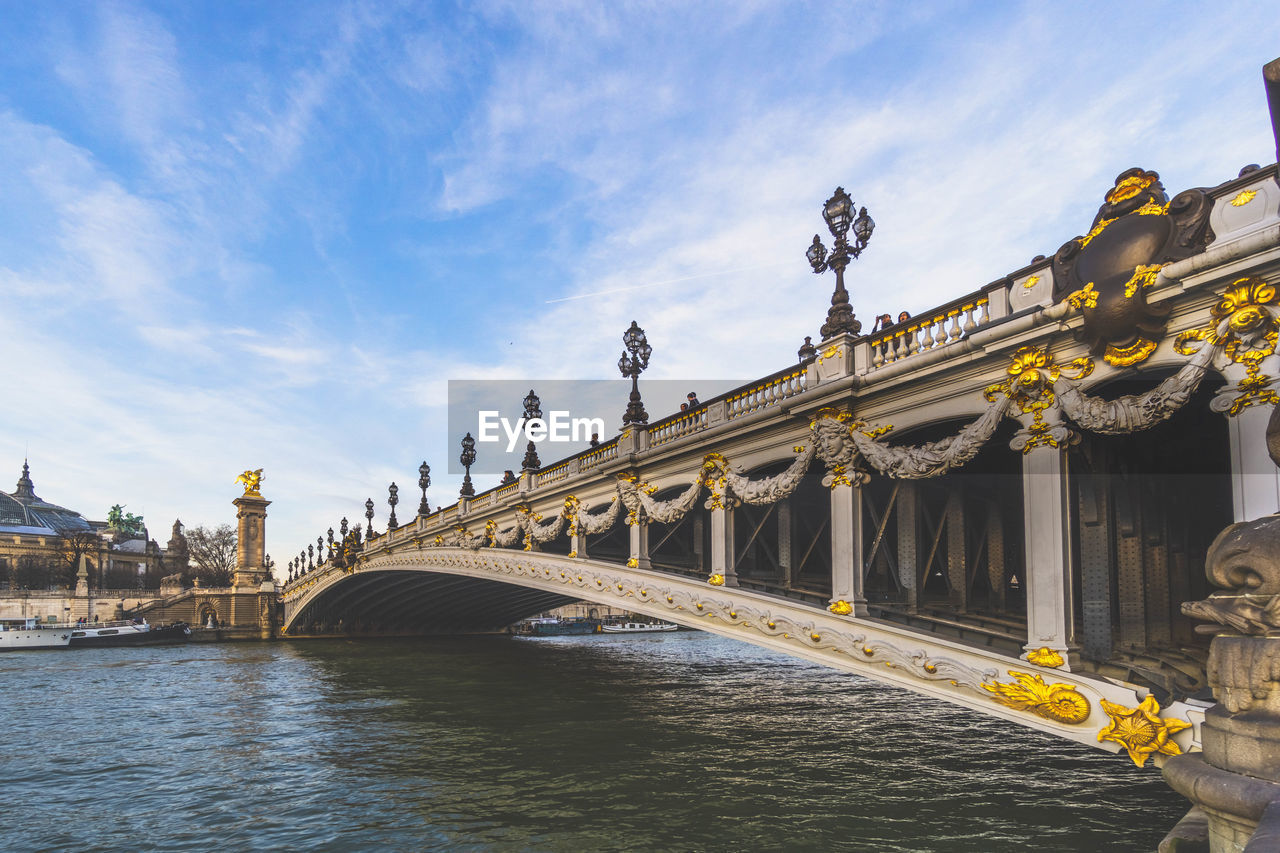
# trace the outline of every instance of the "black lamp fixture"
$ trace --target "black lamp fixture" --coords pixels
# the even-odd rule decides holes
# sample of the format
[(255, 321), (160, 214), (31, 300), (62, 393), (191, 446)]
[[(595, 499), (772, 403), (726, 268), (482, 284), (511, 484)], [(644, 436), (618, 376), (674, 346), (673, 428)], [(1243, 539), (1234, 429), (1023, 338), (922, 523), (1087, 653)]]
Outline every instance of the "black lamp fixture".
[(393, 482), (388, 489), (389, 495), (388, 500), (391, 510), (389, 520), (389, 529), (393, 530), (398, 527), (398, 523), (395, 512), (395, 508), (398, 503), (398, 486)]
[(632, 378), (632, 388), (623, 421), (623, 426), (647, 424), (648, 417), (643, 407), (638, 386), (638, 377), (648, 365), (652, 350), (643, 331), (633, 319), (629, 328), (624, 332), (623, 339), (625, 350), (619, 359), (618, 366), (622, 376)]
[(470, 467), (476, 461), (475, 440), (468, 431), (461, 441), (462, 450), (459, 459), (465, 470), (464, 479), (459, 493), (460, 497), (467, 498), (473, 497), (475, 493), (469, 471)]
[(424, 459), (419, 468), (420, 477), (418, 483), (422, 493), (417, 515), (424, 516), (430, 513), (429, 505), (426, 494), (426, 490), (430, 485), (431, 481), (430, 476), (430, 468)]
[[(844, 271), (850, 261), (859, 257), (871, 237), (875, 224), (863, 206), (854, 217), (855, 204), (842, 187), (837, 187), (833, 195), (824, 205), (823, 217), (835, 242), (829, 256), (819, 236), (815, 234), (813, 241), (806, 253), (807, 258), (816, 275), (830, 269), (836, 273), (836, 284), (826, 322), (819, 331), (824, 341), (842, 333), (858, 335), (862, 325), (854, 316), (844, 282)], [(855, 238), (852, 243), (847, 239), (851, 227)]]
[[(542, 419), (542, 412), (540, 406), (540, 399), (532, 388), (523, 400), (524, 414), (524, 423), (534, 419)], [(529, 471), (536, 471), (540, 469), (541, 465), (536, 449), (536, 444), (531, 439), (527, 445), (526, 452), (522, 462), (522, 470)]]
[(372, 526), (372, 522), (375, 512), (375, 503), (370, 497), (365, 503), (366, 512), (365, 513), (368, 523), (366, 534), (366, 540), (370, 540), (375, 536)]

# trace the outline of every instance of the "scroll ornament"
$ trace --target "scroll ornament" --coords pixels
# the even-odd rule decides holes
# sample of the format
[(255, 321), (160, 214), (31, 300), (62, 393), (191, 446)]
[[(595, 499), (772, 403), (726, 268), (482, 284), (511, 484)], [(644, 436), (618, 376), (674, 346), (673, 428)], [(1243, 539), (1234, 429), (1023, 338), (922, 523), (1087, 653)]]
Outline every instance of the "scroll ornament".
[[(1276, 348), (1280, 333), (1280, 303), (1275, 286), (1255, 277), (1243, 277), (1232, 283), (1211, 310), (1211, 321), (1206, 327), (1182, 332), (1175, 341), (1175, 350), (1184, 356), (1208, 347), (1225, 360), (1219, 369), (1229, 381), (1210, 404), (1210, 409), (1234, 416), (1250, 406), (1280, 404), (1280, 394), (1275, 390), (1277, 370)], [(1193, 342), (1203, 342), (1200, 347), (1193, 346)]]

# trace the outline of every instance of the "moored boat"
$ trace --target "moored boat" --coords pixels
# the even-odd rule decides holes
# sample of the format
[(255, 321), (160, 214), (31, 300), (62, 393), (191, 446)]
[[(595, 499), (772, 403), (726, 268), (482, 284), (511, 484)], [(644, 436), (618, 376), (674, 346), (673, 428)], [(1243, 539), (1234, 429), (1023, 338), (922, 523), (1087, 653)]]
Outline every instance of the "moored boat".
[(36, 617), (28, 618), (0, 620), (0, 651), (57, 648), (64, 648), (68, 646), (72, 631), (71, 627), (66, 625), (40, 624)]
[(70, 647), (105, 647), (151, 645), (185, 642), (191, 633), (187, 624), (181, 622), (166, 626), (152, 626), (144, 620), (140, 622), (128, 621), (118, 621), (80, 625), (73, 629), (70, 636)]
[(583, 635), (595, 633), (599, 628), (599, 622), (589, 619), (571, 619), (540, 618), (529, 620), (521, 624), (518, 629), (518, 633), (533, 636), (552, 636)]
[(601, 627), (602, 631), (608, 633), (646, 633), (675, 631), (679, 629), (679, 625), (663, 622), (623, 622), (625, 623), (606, 624)]

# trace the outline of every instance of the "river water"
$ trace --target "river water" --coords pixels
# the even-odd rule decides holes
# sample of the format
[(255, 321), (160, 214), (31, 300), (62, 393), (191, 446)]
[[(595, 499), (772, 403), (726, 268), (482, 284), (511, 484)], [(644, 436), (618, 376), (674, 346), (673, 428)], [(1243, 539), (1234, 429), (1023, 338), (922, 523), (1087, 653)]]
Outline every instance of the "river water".
[(511, 851), (1150, 851), (1188, 807), (1150, 768), (841, 673), (707, 634), (684, 632), (663, 635), (331, 641), (7, 653), (0, 657), (0, 779), (0, 849), (28, 851), (134, 850)]

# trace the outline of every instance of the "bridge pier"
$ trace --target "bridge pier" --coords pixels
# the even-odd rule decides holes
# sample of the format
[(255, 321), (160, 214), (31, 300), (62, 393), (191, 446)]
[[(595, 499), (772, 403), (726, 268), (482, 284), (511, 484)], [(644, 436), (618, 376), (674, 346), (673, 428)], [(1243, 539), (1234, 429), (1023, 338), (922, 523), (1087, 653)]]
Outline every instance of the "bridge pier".
[(1039, 447), (1022, 456), (1026, 566), (1027, 653), (1045, 647), (1059, 653), (1065, 661), (1063, 668), (1070, 670), (1069, 652), (1075, 652), (1070, 521), (1070, 487), (1066, 449), (1059, 447)]
[(843, 601), (852, 606), (852, 616), (868, 616), (864, 589), (863, 567), (860, 556), (863, 552), (863, 513), (861, 488), (846, 484), (835, 484), (830, 488), (832, 553), (831, 604)]
[(711, 509), (711, 573), (724, 576), (724, 586), (733, 587), (738, 586), (736, 570), (734, 525), (734, 513), (732, 508), (722, 506)]
[(649, 525), (647, 519), (639, 518), (629, 526), (629, 558), (628, 565), (634, 568), (647, 569), (652, 568), (649, 549)]

